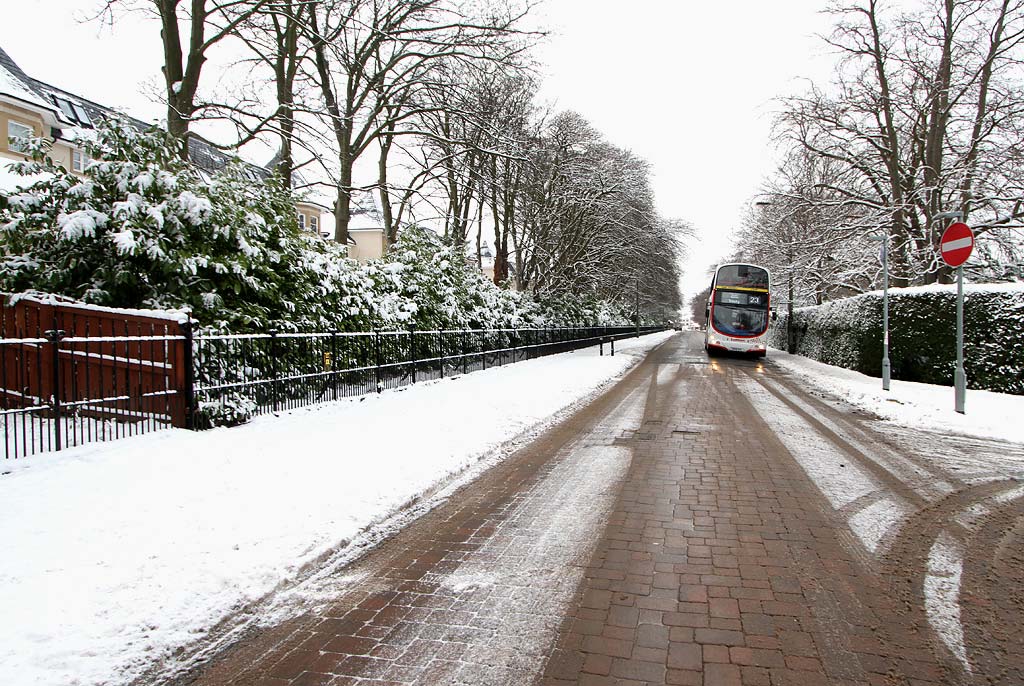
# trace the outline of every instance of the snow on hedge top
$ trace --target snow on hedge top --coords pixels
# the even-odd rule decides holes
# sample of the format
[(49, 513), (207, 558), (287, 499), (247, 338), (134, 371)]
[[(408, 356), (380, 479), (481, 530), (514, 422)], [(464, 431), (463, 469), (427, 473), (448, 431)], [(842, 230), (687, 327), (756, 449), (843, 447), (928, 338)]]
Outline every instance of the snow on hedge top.
[[(1009, 283), (991, 283), (969, 284), (965, 283), (964, 288), (965, 295), (979, 295), (996, 293), (1005, 294), (1017, 294), (1024, 299), (1024, 282), (1011, 282)], [(956, 284), (932, 284), (928, 285), (889, 289), (889, 297), (911, 296), (946, 293), (955, 294), (957, 289)], [(825, 306), (833, 306), (841, 302), (855, 302), (859, 299), (870, 297), (883, 297), (884, 293), (881, 289), (867, 292), (839, 300), (829, 301), (820, 305), (813, 305), (796, 308), (798, 310), (808, 310)]]
[[(982, 283), (976, 284), (964, 283), (965, 293), (1011, 293), (1016, 292), (1024, 294), (1024, 282), (1012, 282), (1008, 283)], [(890, 295), (918, 295), (932, 293), (950, 292), (955, 293), (957, 288), (956, 284), (930, 284), (930, 285), (899, 288), (889, 288)], [(883, 296), (883, 290), (877, 290), (863, 294)]]

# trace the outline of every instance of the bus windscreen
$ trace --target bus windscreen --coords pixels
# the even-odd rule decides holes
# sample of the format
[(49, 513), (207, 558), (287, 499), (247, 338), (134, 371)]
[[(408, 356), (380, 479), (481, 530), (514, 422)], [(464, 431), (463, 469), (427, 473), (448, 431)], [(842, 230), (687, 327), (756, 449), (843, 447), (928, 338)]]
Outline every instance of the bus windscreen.
[(712, 309), (713, 325), (716, 330), (727, 335), (740, 336), (759, 336), (767, 329), (768, 321), (767, 293), (758, 293), (716, 290), (714, 304)]
[(721, 288), (755, 288), (769, 290), (769, 276), (767, 270), (762, 268), (748, 265), (735, 264), (733, 265), (726, 265), (720, 268), (717, 275), (716, 285)]

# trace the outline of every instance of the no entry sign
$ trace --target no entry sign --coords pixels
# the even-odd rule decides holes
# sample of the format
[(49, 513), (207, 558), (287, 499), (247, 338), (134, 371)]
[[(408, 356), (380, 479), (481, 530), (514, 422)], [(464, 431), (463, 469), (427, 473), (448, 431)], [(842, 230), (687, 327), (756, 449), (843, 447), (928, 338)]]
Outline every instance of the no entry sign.
[(972, 252), (974, 243), (974, 235), (971, 229), (964, 223), (958, 222), (949, 226), (943, 233), (940, 244), (942, 260), (951, 267), (957, 267), (961, 265), (968, 259)]

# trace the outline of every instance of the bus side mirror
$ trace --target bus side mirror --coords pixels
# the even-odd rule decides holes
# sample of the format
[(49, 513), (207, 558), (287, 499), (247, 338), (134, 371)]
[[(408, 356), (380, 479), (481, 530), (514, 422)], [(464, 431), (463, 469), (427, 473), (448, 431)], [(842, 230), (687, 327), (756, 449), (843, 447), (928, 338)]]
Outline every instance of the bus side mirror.
[(778, 318), (778, 312), (773, 310), (771, 316), (773, 321), (776, 321)]

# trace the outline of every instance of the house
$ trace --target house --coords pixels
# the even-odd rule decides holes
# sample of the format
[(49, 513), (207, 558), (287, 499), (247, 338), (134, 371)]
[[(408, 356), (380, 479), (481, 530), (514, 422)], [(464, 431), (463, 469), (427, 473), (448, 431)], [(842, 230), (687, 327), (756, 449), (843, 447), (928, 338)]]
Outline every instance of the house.
[[(141, 129), (150, 128), (145, 122), (129, 117), (112, 109), (27, 75), (4, 50), (0, 47), (0, 129), (3, 133), (0, 142), (0, 189), (14, 188), (19, 179), (9, 174), (3, 160), (27, 160), (24, 138), (45, 137), (53, 141), (50, 155), (54, 162), (75, 173), (81, 173), (90, 160), (81, 143), (89, 137), (97, 122), (110, 117), (122, 117)], [(194, 132), (189, 138), (190, 159), (201, 172), (214, 172), (220, 170), (238, 159), (221, 150)], [(325, 215), (329, 215), (329, 208), (313, 200), (304, 199), (296, 204), (299, 227), (322, 236)], [(245, 170), (254, 180), (267, 178), (272, 172), (273, 160), (265, 167), (246, 163)]]
[(363, 262), (382, 257), (387, 247), (382, 213), (379, 207), (376, 194), (371, 192), (353, 196), (348, 229), (349, 235), (349, 257)]
[(480, 258), (478, 266), (481, 271), (487, 278), (493, 282), (495, 271), (495, 267), (494, 256), (488, 243), (485, 240), (480, 247)]

